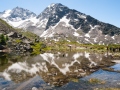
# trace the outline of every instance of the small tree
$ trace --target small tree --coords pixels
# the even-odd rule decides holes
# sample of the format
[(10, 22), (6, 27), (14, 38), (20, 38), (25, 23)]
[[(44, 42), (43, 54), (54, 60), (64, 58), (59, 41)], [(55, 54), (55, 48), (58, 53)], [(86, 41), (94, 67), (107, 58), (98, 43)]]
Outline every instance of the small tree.
[(0, 36), (1, 42), (0, 40), (0, 44), (5, 45), (6, 45), (6, 40), (3, 34)]
[(6, 41), (10, 40), (9, 39), (7, 35), (6, 36)]

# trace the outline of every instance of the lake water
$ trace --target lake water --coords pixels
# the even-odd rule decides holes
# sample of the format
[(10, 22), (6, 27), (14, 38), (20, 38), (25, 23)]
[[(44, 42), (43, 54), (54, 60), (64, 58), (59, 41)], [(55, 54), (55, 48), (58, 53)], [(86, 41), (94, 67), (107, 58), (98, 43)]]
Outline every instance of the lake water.
[[(38, 55), (34, 56), (30, 56), (29, 53), (21, 54), (20, 53), (12, 54), (0, 53), (0, 90), (93, 90), (94, 88), (109, 87), (115, 87), (120, 88), (120, 73), (116, 72), (117, 71), (112, 72), (104, 70), (104, 68), (108, 68), (110, 67), (114, 69), (115, 70), (120, 70), (120, 68), (119, 64), (112, 63), (111, 60), (113, 60), (112, 56), (105, 53), (101, 53), (103, 54), (98, 53), (80, 52), (70, 52), (68, 53), (59, 52), (55, 53), (45, 53)], [(89, 80), (93, 78), (98, 79), (105, 82), (104, 84), (102, 83), (90, 83)]]

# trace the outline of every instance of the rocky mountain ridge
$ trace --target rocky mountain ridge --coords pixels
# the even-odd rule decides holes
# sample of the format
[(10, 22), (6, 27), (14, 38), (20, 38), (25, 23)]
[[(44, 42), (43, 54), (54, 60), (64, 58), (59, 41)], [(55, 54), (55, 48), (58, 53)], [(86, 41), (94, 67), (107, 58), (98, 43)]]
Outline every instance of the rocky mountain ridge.
[[(50, 38), (56, 41), (58, 41), (60, 36), (60, 38), (62, 38), (68, 41), (74, 41), (74, 40), (80, 43), (100, 44), (111, 44), (109, 43), (119, 44), (120, 42), (120, 35), (119, 37), (120, 32), (120, 28), (110, 24), (104, 23), (90, 16), (73, 9), (71, 9), (59, 3), (55, 3), (57, 4), (51, 4), (38, 15), (28, 10), (21, 8), (17, 7), (10, 11), (11, 10), (4, 12), (0, 13), (0, 17), (5, 20), (9, 22), (8, 23), (18, 28), (22, 28), (26, 30), (28, 30), (38, 35), (42, 38)], [(59, 37), (57, 37), (58, 35)]]

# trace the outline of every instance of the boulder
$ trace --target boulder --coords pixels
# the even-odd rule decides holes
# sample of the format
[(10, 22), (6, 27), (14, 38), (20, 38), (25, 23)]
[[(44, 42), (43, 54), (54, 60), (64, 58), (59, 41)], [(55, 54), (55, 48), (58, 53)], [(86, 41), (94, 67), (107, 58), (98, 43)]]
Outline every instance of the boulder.
[(6, 48), (2, 45), (0, 45), (0, 50), (2, 50)]

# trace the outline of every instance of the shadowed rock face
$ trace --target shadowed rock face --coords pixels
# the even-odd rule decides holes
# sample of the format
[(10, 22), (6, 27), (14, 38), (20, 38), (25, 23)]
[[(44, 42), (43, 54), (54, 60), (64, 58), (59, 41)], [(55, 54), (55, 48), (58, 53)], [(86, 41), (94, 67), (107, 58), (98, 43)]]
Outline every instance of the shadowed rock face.
[(106, 55), (101, 54), (97, 54), (84, 52), (82, 53), (67, 53), (63, 55), (63, 53), (51, 54), (53, 53), (47, 53), (41, 54), (37, 56), (32, 58), (26, 57), (23, 58), (21, 62), (14, 63), (8, 67), (4, 70), (3, 70), (2, 74), (5, 79), (10, 80), (11, 80), (18, 83), (28, 80), (33, 77), (37, 75), (41, 76), (44, 80), (47, 83), (51, 85), (60, 86), (61, 86), (65, 84), (70, 81), (78, 80), (78, 78), (80, 78), (90, 74), (96, 71), (101, 68), (107, 67), (113, 65), (113, 63), (111, 63), (111, 58), (106, 56)]
[(1, 45), (0, 46), (0, 50), (6, 49), (5, 48), (5, 47)]

